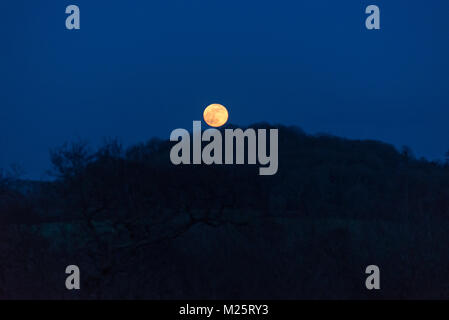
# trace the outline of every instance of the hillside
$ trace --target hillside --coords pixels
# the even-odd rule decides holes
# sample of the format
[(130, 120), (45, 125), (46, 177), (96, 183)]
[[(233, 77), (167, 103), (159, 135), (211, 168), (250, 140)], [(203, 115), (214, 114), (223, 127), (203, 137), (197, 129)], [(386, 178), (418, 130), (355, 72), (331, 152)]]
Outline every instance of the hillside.
[[(113, 139), (96, 151), (90, 151), (86, 144), (79, 142), (65, 145), (51, 153), (56, 180), (28, 188), (3, 187), (0, 208), (0, 260), (5, 262), (0, 269), (0, 297), (91, 298), (184, 298), (188, 299), (207, 298), (351, 298), (390, 297), (443, 298), (449, 293), (448, 257), (449, 199), (449, 168), (442, 164), (415, 159), (407, 149), (399, 153), (393, 146), (377, 141), (357, 141), (325, 135), (311, 136), (294, 127), (275, 126), (279, 129), (279, 170), (275, 176), (259, 176), (257, 165), (174, 166), (169, 161), (170, 142), (156, 139), (125, 149)], [(62, 288), (67, 264), (78, 264), (82, 270), (85, 289), (78, 294), (69, 293)], [(380, 265), (384, 290), (373, 294), (364, 288), (365, 267), (370, 264)], [(269, 128), (268, 124), (257, 124), (250, 127)], [(31, 185), (26, 183), (14, 182), (18, 185)]]

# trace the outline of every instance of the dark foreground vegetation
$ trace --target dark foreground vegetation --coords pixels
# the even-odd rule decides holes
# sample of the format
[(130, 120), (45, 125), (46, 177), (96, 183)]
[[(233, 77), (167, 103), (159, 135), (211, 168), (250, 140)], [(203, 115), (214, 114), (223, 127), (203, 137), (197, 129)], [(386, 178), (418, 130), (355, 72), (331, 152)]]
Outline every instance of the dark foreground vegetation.
[[(209, 299), (386, 298), (449, 298), (449, 167), (444, 164), (415, 159), (407, 148), (400, 152), (390, 145), (374, 141), (353, 141), (325, 135), (311, 136), (296, 128), (279, 127), (279, 170), (276, 176), (259, 176), (257, 166), (173, 166), (169, 161), (170, 142), (155, 140), (125, 149), (113, 139), (95, 151), (90, 151), (86, 144), (78, 142), (66, 145), (51, 152), (54, 180), (50, 182), (29, 182), (2, 175), (0, 179), (0, 298), (52, 298), (75, 299), (84, 298)], [(81, 268), (81, 291), (68, 291), (65, 287), (65, 267), (73, 263)], [(365, 267), (371, 264), (379, 265), (381, 272), (381, 291), (365, 290)]]

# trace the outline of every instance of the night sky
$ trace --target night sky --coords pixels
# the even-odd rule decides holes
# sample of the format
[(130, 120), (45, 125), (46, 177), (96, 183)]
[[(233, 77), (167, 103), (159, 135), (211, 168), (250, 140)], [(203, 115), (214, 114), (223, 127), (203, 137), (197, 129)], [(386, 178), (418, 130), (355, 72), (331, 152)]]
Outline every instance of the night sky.
[[(48, 151), (66, 141), (86, 139), (97, 145), (106, 137), (118, 137), (127, 145), (148, 140), (154, 136), (167, 139), (174, 128), (192, 128), (192, 120), (200, 120), (204, 108), (210, 103), (221, 103), (229, 109), (231, 123), (242, 126), (261, 121), (299, 126), (309, 133), (325, 132), (349, 138), (381, 140), (398, 146), (409, 145), (418, 156), (441, 160), (449, 145), (449, 1), (371, 0), (238, 1), (192, 0), (92, 1), (16, 0), (0, 3), (0, 168), (15, 162), (22, 165), (30, 178), (41, 179), (50, 167)], [(374, 3), (381, 8), (381, 31), (368, 31), (365, 27), (365, 7)], [(79, 5), (81, 12), (81, 30), (70, 31), (65, 28), (65, 7), (71, 4)]]

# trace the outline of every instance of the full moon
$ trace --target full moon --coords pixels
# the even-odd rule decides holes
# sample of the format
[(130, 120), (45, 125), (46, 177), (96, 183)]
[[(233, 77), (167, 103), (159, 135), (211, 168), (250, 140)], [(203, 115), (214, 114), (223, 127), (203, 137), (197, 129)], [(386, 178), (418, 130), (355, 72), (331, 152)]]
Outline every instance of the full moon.
[(228, 118), (228, 112), (226, 108), (222, 105), (220, 104), (210, 104), (204, 111), (203, 116), (204, 120), (209, 126), (214, 127), (219, 127), (223, 125), (227, 122)]

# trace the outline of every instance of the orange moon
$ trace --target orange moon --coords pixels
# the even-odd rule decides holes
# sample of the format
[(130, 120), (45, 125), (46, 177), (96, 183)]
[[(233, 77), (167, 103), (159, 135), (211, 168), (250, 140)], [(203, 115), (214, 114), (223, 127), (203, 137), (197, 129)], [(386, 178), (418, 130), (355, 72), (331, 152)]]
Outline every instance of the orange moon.
[(228, 118), (229, 115), (227, 110), (223, 105), (219, 104), (211, 104), (204, 110), (203, 115), (204, 120), (209, 126), (214, 127), (219, 127), (223, 125), (227, 122)]

